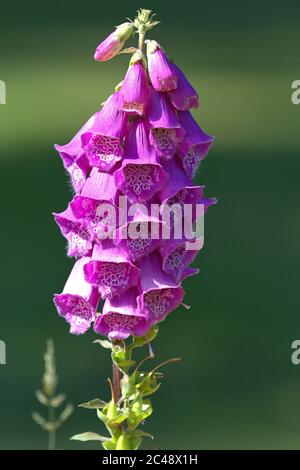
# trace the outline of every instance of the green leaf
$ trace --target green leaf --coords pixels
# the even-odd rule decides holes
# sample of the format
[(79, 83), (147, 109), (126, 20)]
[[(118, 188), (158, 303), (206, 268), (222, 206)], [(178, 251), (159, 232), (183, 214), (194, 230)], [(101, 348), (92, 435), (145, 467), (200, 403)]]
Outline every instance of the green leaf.
[(58, 407), (65, 401), (66, 397), (64, 394), (60, 394), (51, 399), (50, 403), (52, 407), (56, 408)]
[(76, 440), (84, 442), (87, 441), (96, 441), (105, 442), (110, 440), (110, 438), (109, 437), (105, 437), (93, 432), (86, 432), (84, 433), (75, 435), (70, 438), (70, 440)]
[(98, 339), (92, 342), (95, 344), (100, 344), (103, 348), (107, 349), (111, 349), (112, 351), (113, 346), (111, 342), (107, 340), (102, 340)]
[(80, 407), (90, 409), (100, 409), (104, 408), (107, 404), (108, 403), (100, 399), (94, 399), (89, 401), (78, 405)]

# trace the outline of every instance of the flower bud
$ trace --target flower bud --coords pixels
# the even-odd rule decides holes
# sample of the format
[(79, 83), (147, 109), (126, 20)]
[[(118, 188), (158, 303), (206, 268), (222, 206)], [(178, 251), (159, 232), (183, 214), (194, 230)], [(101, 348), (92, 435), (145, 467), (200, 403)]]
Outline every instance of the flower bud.
[(133, 34), (134, 28), (132, 23), (126, 22), (116, 27), (115, 31), (112, 32), (104, 41), (100, 43), (95, 52), (94, 59), (97, 61), (105, 61), (109, 60), (119, 53), (123, 46), (126, 40)]

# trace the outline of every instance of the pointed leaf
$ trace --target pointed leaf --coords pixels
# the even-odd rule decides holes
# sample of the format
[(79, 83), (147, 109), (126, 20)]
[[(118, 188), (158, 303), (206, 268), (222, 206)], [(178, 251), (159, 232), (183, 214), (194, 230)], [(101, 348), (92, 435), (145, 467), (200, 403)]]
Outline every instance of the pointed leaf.
[(98, 339), (92, 342), (95, 344), (100, 344), (103, 348), (108, 349), (112, 349), (113, 347), (112, 343), (111, 342), (107, 340), (102, 340)]
[(90, 409), (100, 409), (104, 408), (107, 404), (108, 403), (100, 399), (94, 399), (89, 401), (78, 405), (80, 407)]
[(76, 440), (84, 442), (87, 441), (96, 441), (105, 442), (111, 439), (109, 437), (105, 437), (93, 432), (86, 432), (84, 433), (75, 435), (70, 438), (70, 440)]

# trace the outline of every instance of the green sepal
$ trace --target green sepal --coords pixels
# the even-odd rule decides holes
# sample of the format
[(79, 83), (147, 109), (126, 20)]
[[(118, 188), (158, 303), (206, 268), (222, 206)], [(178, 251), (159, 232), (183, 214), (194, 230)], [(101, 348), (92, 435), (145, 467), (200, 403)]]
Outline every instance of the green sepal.
[(156, 325), (154, 325), (149, 331), (147, 335), (145, 336), (134, 337), (132, 342), (130, 345), (130, 347), (134, 348), (141, 347), (148, 343), (153, 341), (156, 337), (157, 336), (159, 331), (159, 327)]
[(107, 349), (111, 349), (112, 351), (113, 346), (111, 342), (107, 340), (102, 340), (98, 339), (93, 341), (94, 344), (100, 344), (103, 348)]
[(104, 408), (107, 404), (108, 403), (100, 399), (94, 399), (87, 402), (79, 404), (78, 406), (83, 408), (92, 409), (100, 409)]

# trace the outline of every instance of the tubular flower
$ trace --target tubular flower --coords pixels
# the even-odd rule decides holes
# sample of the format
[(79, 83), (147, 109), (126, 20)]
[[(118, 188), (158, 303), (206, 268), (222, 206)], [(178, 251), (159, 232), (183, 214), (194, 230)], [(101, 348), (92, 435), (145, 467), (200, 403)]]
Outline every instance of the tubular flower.
[(60, 145), (56, 144), (55, 148), (61, 156), (64, 166), (71, 178), (71, 182), (74, 190), (77, 193), (81, 191), (85, 181), (88, 174), (91, 169), (89, 162), (82, 148), (81, 142), (81, 138), (82, 134), (92, 128), (94, 124), (96, 118), (96, 114), (88, 120), (88, 121), (78, 132), (68, 144), (64, 145)]
[(71, 325), (70, 332), (74, 334), (81, 334), (86, 332), (95, 318), (95, 314), (97, 309), (100, 298), (100, 295), (97, 289), (96, 289), (85, 281), (83, 269), (84, 265), (89, 259), (88, 257), (81, 257), (75, 264), (62, 293), (60, 294), (55, 294), (54, 301), (59, 314), (65, 318), (67, 322)]
[(115, 204), (116, 192), (112, 175), (100, 172), (97, 168), (94, 168), (91, 173), (80, 195), (76, 195), (71, 202), (70, 205), (73, 215), (78, 222), (85, 224), (91, 238), (99, 243), (108, 236), (116, 228), (116, 217), (118, 213), (118, 208)]
[(168, 181), (168, 175), (163, 169), (158, 159), (154, 148), (149, 143), (148, 130), (144, 120), (136, 120), (132, 125), (125, 148), (124, 157), (121, 168), (115, 172), (115, 182), (118, 189), (125, 193), (131, 202), (144, 202), (152, 198), (154, 194), (162, 189)]
[(67, 252), (68, 256), (72, 257), (73, 256), (78, 257), (87, 255), (91, 252), (92, 248), (92, 243), (89, 231), (88, 230), (85, 221), (81, 222), (75, 218), (71, 209), (69, 205), (66, 210), (60, 213), (53, 213), (55, 220), (58, 225), (63, 236), (67, 239), (68, 243), (68, 247)]
[[(105, 102), (104, 106), (90, 119), (66, 146), (56, 146), (71, 177), (76, 194), (65, 211), (53, 215), (68, 243), (68, 256), (75, 256), (77, 260), (62, 294), (56, 294), (54, 300), (58, 311), (71, 325), (70, 333), (84, 333), (94, 321), (94, 332), (122, 341), (130, 336), (142, 336), (147, 334), (152, 326), (162, 321), (183, 302), (185, 293), (181, 284), (184, 279), (199, 272), (190, 266), (204, 243), (202, 237), (195, 238), (193, 231), (194, 224), (216, 200), (204, 197), (204, 185), (195, 185), (192, 180), (200, 163), (211, 148), (214, 139), (200, 128), (188, 110), (199, 105), (198, 95), (178, 67), (169, 60), (161, 47), (154, 41), (147, 41), (147, 60), (141, 48), (133, 55), (123, 82)], [(131, 24), (124, 23), (97, 48), (95, 60), (107, 60), (119, 52), (128, 35), (132, 35)], [(178, 235), (174, 207), (179, 209), (181, 228), (185, 228), (187, 205), (190, 209), (191, 237), (184, 231)], [(129, 212), (120, 201), (122, 196), (130, 206)], [(102, 308), (96, 313), (100, 297), (104, 300)]]
[(125, 114), (118, 109), (119, 96), (119, 92), (116, 92), (108, 98), (103, 107), (96, 115), (93, 128), (81, 134), (82, 147), (88, 159), (89, 163), (92, 167), (97, 167), (105, 172), (110, 172), (117, 162), (121, 160), (123, 154), (122, 141), (126, 131), (127, 118)]
[(193, 108), (199, 108), (199, 97), (196, 91), (189, 82), (183, 73), (177, 65), (173, 63), (172, 68), (174, 73), (178, 78), (178, 83), (177, 87), (169, 92), (169, 96), (172, 102), (176, 109), (184, 111)]
[(147, 75), (140, 54), (136, 53), (132, 58), (127, 72), (120, 89), (120, 109), (125, 112), (134, 115), (142, 116), (145, 112), (149, 101), (149, 86), (147, 80)]
[(149, 127), (151, 128), (150, 135), (150, 142), (154, 147), (158, 156), (167, 159), (173, 157), (176, 151), (178, 143), (181, 142), (184, 136), (185, 132), (179, 121), (177, 114), (173, 107), (171, 105), (165, 93), (160, 93), (152, 89), (150, 107), (148, 117)]
[(95, 244), (91, 259), (84, 267), (85, 280), (98, 288), (102, 298), (112, 297), (122, 294), (131, 287), (137, 285), (141, 271), (133, 264), (130, 261), (127, 253), (120, 248), (114, 245), (111, 240), (106, 240), (101, 247)]
[(141, 276), (140, 286), (142, 291), (137, 300), (141, 312), (142, 312), (147, 316), (151, 324), (154, 324), (163, 320), (169, 313), (177, 308), (182, 301), (184, 296), (184, 292), (182, 287), (174, 282), (168, 275), (162, 271), (161, 264), (162, 266), (161, 259), (157, 251), (153, 255), (149, 255), (140, 262)]
[(147, 40), (147, 54), (149, 74), (152, 85), (154, 89), (158, 91), (165, 92), (176, 89), (178, 82), (178, 78), (177, 74), (168, 58), (163, 50), (156, 41), (152, 40)]
[(190, 178), (194, 177), (201, 161), (205, 158), (215, 138), (207, 134), (202, 130), (195, 120), (190, 112), (186, 111), (179, 114), (180, 121), (185, 131), (185, 137), (178, 147), (178, 153), (182, 161), (183, 166), (187, 174)]
[(138, 293), (136, 289), (132, 288), (120, 296), (116, 296), (111, 299), (107, 298), (103, 307), (102, 314), (98, 316), (95, 322), (94, 327), (95, 332), (108, 336), (111, 339), (127, 339), (130, 335), (137, 336), (142, 336), (147, 332), (150, 326), (147, 317), (140, 312), (137, 306), (137, 297)]
[(105, 61), (109, 60), (119, 53), (123, 46), (126, 40), (133, 34), (134, 28), (132, 23), (126, 22), (117, 27), (104, 41), (99, 44), (95, 52), (94, 57), (95, 61)]

